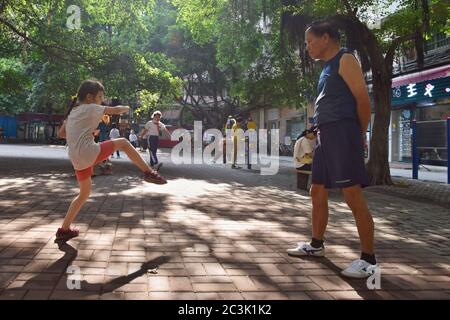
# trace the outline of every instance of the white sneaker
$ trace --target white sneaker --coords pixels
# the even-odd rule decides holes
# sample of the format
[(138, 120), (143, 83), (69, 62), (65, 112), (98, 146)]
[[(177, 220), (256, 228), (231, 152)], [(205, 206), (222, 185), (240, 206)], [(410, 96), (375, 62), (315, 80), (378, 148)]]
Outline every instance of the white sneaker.
[(288, 249), (287, 252), (289, 255), (298, 257), (305, 256), (311, 256), (324, 257), (325, 255), (325, 249), (323, 245), (321, 248), (315, 248), (310, 245), (310, 243), (303, 242), (299, 242), (301, 243), (298, 243), (298, 247), (293, 249)]
[(354, 278), (360, 278), (358, 279), (366, 278), (375, 273), (380, 267), (378, 264), (374, 265), (371, 264), (364, 260), (359, 259), (352, 262), (349, 267), (341, 272), (342, 275), (347, 277)]

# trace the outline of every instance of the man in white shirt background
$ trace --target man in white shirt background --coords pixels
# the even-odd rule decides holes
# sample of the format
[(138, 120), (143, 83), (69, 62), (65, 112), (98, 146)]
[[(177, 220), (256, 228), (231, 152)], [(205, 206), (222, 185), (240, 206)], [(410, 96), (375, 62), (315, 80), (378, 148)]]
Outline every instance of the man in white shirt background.
[(155, 111), (152, 115), (152, 120), (147, 122), (143, 131), (141, 135), (143, 137), (147, 136), (148, 146), (150, 154), (150, 166), (158, 171), (163, 164), (158, 162), (157, 151), (159, 143), (159, 135), (160, 137), (164, 131), (168, 136), (170, 133), (167, 129), (165, 125), (160, 121), (162, 114), (160, 111)]
[[(116, 124), (113, 124), (109, 135), (110, 139), (115, 139), (120, 138), (120, 133), (116, 126)], [(117, 155), (117, 158), (120, 158), (120, 154), (119, 150), (116, 151)], [(110, 156), (113, 158), (114, 158), (114, 153)]]
[(129, 139), (130, 143), (134, 146), (135, 149), (137, 146), (138, 138), (133, 129), (131, 129), (129, 137)]

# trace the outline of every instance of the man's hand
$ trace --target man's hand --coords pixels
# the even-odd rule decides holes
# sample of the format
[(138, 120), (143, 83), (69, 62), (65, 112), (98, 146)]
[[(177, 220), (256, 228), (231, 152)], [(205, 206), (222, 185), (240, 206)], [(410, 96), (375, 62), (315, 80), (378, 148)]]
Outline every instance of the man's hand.
[(362, 136), (362, 138), (363, 146), (367, 146), (367, 141), (368, 141), (367, 137), (367, 133), (363, 133)]

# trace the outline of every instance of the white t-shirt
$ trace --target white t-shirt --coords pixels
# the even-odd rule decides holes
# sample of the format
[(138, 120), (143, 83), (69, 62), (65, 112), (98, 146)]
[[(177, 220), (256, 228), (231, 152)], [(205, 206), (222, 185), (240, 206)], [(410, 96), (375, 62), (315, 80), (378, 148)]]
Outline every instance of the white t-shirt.
[(87, 104), (74, 107), (70, 113), (66, 121), (66, 139), (68, 147), (68, 154), (75, 170), (82, 170), (92, 166), (100, 152), (100, 145), (94, 142), (93, 132), (96, 130), (107, 106), (103, 106), (94, 104)]
[(114, 129), (111, 129), (109, 137), (111, 138), (109, 139), (115, 139), (120, 138), (120, 131), (116, 128), (112, 128)]
[(130, 134), (129, 138), (130, 142), (136, 142), (138, 139), (136, 134)]
[[(165, 130), (165, 126), (161, 121), (157, 124), (151, 120), (147, 122), (145, 126), (145, 129), (148, 130), (145, 135), (144, 138), (146, 138), (149, 136), (159, 136), (159, 129), (160, 128), (161, 130)], [(159, 128), (158, 127), (158, 125), (159, 123)]]
[(311, 153), (314, 151), (310, 142), (306, 137), (303, 137), (296, 141), (294, 148), (294, 153), (293, 155), (296, 168), (303, 167), (304, 163), (298, 161), (297, 158), (301, 159), (305, 154)]

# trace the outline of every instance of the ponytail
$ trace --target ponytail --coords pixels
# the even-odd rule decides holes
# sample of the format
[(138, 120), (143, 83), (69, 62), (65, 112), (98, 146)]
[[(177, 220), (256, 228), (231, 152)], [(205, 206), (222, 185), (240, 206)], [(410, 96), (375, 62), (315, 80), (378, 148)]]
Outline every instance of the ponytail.
[(73, 108), (76, 105), (77, 101), (77, 96), (73, 96), (71, 99), (71, 100), (67, 108), (67, 110), (64, 116), (64, 120), (66, 120)]
[(76, 105), (77, 104), (77, 100), (80, 101), (84, 101), (84, 100), (87, 96), (89, 94), (95, 95), (100, 91), (104, 92), (104, 87), (99, 81), (93, 80), (86, 80), (81, 84), (78, 90), (77, 95), (72, 97), (70, 102), (67, 108), (67, 110), (64, 116), (64, 120), (66, 120), (72, 110)]

